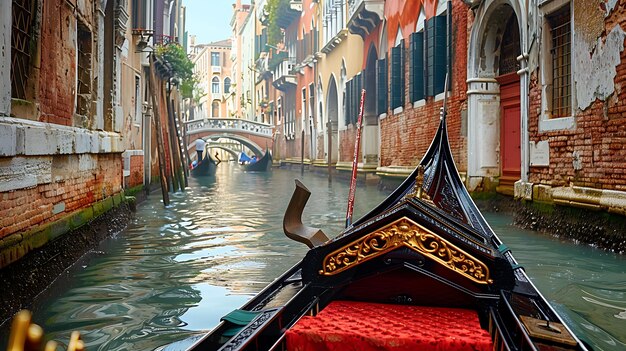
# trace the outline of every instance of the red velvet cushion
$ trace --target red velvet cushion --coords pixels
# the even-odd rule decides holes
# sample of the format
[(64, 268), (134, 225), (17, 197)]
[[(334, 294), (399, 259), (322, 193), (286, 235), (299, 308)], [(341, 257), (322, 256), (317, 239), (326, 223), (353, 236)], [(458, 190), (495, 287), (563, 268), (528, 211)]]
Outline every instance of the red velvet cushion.
[(492, 350), (492, 343), (489, 333), (481, 328), (476, 311), (462, 309), (384, 304), (342, 301), (333, 301), (315, 317), (305, 316), (286, 332), (287, 351), (326, 351), (336, 350), (348, 351), (391, 350), (395, 351), (414, 350), (425, 351), (438, 350), (462, 350), (485, 351)]

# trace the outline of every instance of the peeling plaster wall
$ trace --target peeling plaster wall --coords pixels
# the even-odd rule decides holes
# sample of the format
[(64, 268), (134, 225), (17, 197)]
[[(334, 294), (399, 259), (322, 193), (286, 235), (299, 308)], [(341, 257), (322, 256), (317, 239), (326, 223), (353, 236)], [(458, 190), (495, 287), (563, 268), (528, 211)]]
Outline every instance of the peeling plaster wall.
[(603, 101), (614, 92), (615, 88), (614, 83), (614, 79), (617, 73), (615, 68), (620, 62), (620, 55), (624, 48), (624, 40), (626, 37), (626, 32), (617, 24), (607, 36), (605, 43), (598, 37), (597, 42), (593, 55), (588, 50), (589, 46), (585, 40), (579, 39), (579, 35), (577, 31), (574, 36), (573, 51), (575, 68), (574, 71), (574, 79), (576, 86), (577, 107), (582, 110), (588, 108), (591, 104), (597, 98)]

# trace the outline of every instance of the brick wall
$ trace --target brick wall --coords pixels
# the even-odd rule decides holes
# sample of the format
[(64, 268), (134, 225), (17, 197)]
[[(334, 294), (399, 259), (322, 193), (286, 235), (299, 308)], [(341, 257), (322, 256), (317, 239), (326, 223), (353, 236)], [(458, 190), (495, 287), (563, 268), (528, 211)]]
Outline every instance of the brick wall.
[[(529, 130), (531, 142), (549, 141), (549, 167), (530, 167), (529, 182), (550, 185), (554, 187), (571, 185), (613, 190), (626, 190), (626, 122), (626, 90), (621, 87), (626, 87), (626, 50), (620, 53), (620, 62), (616, 68), (617, 74), (614, 79), (615, 91), (604, 101), (597, 99), (584, 111), (576, 110), (575, 115), (575, 129), (540, 132), (538, 128), (541, 110), (541, 86), (539, 82), (540, 74), (538, 70), (532, 72), (530, 81)], [(624, 29), (626, 25), (626, 1), (620, 1), (613, 12), (606, 18), (603, 38), (618, 24)], [(580, 163), (574, 168), (574, 160)]]
[[(444, 100), (435, 101), (434, 97), (428, 97), (423, 105), (415, 107), (409, 96), (409, 63), (407, 58), (405, 62), (405, 104), (402, 112), (394, 115), (392, 110), (387, 111), (388, 116), (379, 121), (381, 130), (380, 161), (380, 166), (416, 166), (423, 156), (431, 142), (439, 123), (439, 112)], [(467, 110), (466, 94), (467, 46), (469, 24), (472, 14), (462, 2), (453, 2), (453, 24), (451, 42), (454, 45), (450, 62), (452, 63), (451, 94), (448, 98), (447, 105), (448, 116), (447, 123), (453, 157), (460, 171), (466, 170), (467, 161), (467, 151), (465, 134), (462, 130), (461, 110)], [(408, 45), (405, 45), (407, 52), (408, 58)], [(390, 91), (391, 83), (387, 86)]]
[(143, 170), (143, 163), (144, 157), (141, 155), (131, 155), (130, 158), (130, 173), (127, 183), (127, 187), (132, 187), (137, 186), (143, 184), (144, 171)]
[[(339, 139), (340, 143), (339, 148), (339, 162), (353, 162), (354, 151), (356, 136), (356, 126), (350, 123), (345, 130), (339, 131)], [(359, 151), (359, 156), (361, 153), (359, 149)], [(360, 157), (358, 160), (360, 161)]]
[(41, 53), (39, 95), (39, 102), (41, 113), (39, 120), (43, 122), (47, 122), (64, 125), (72, 125), (74, 109), (74, 91), (76, 76), (76, 16), (72, 13), (72, 9), (61, 0), (45, 1), (43, 5), (43, 11), (41, 33)]
[(99, 155), (59, 155), (53, 156), (53, 163), (61, 163), (74, 164), (85, 161), (78, 158), (83, 157), (90, 158), (97, 166), (93, 169), (82, 172), (66, 170), (69, 176), (62, 180), (40, 185), (33, 187), (0, 193), (0, 239), (21, 231), (27, 230), (33, 227), (57, 220), (75, 211), (91, 205), (96, 202), (121, 191), (121, 183), (122, 165), (118, 154), (101, 154)]

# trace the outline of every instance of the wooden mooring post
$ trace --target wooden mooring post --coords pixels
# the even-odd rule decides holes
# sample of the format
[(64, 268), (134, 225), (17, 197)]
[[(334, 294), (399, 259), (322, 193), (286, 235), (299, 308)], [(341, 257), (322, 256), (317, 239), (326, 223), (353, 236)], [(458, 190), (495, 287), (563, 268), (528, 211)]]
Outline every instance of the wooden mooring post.
[(162, 192), (163, 202), (165, 206), (169, 206), (169, 197), (168, 190), (165, 167), (166, 158), (165, 157), (164, 142), (162, 132), (160, 113), (159, 107), (157, 103), (156, 88), (156, 80), (153, 55), (150, 55), (150, 75), (149, 84), (150, 92), (153, 108), (153, 112), (152, 116), (154, 120), (154, 124), (156, 128), (157, 144), (161, 188)]

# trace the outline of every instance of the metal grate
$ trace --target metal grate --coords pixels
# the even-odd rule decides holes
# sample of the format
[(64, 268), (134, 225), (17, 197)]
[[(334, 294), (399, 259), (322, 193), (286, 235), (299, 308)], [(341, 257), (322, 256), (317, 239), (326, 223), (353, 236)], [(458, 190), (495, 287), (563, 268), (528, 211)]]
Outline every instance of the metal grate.
[(77, 33), (77, 63), (78, 67), (77, 72), (77, 96), (76, 113), (82, 115), (86, 115), (90, 112), (91, 92), (91, 73), (92, 63), (91, 65), (92, 51), (91, 34), (85, 25), (79, 22)]
[(552, 39), (552, 46), (551, 50), (552, 60), (552, 117), (561, 117), (570, 116), (571, 112), (571, 40), (570, 17), (570, 10), (569, 5), (549, 17), (551, 28), (550, 32)]
[(13, 0), (12, 5), (12, 13), (11, 70), (11, 79), (12, 97), (26, 99), (26, 86), (30, 70), (30, 44), (32, 32), (32, 27), (34, 4), (34, 0)]

